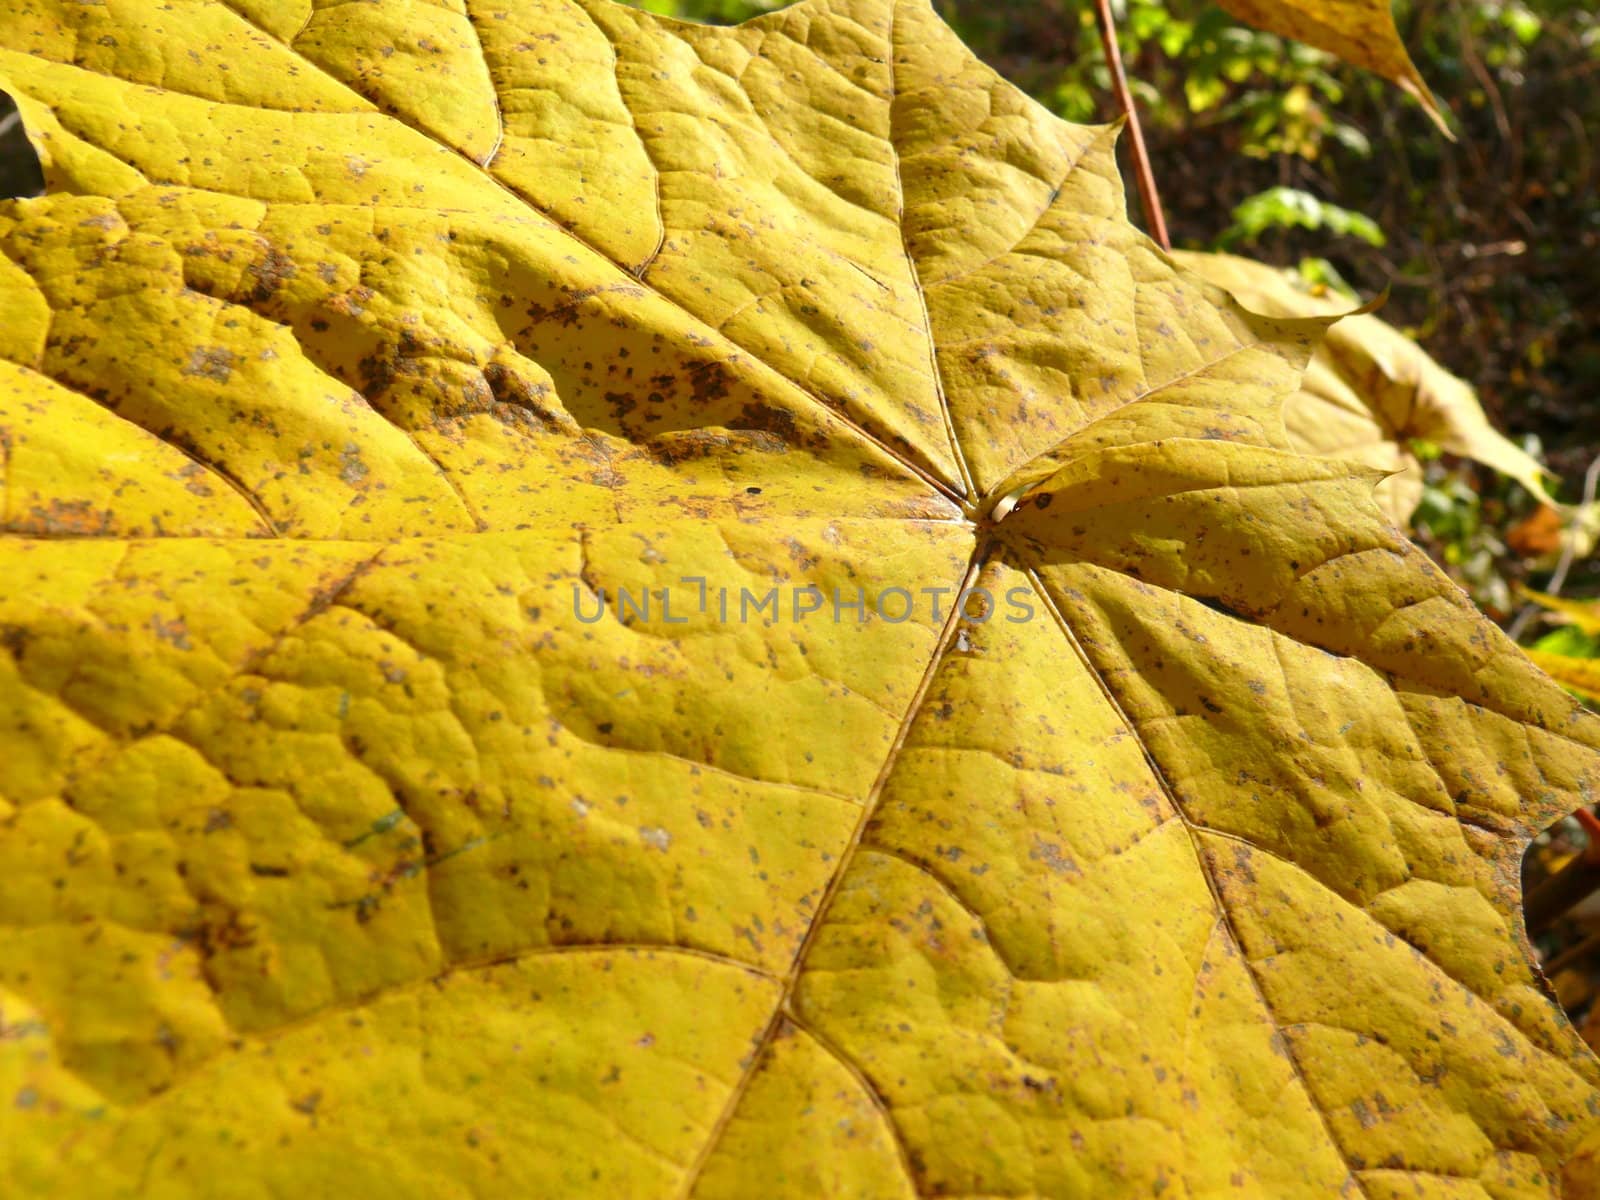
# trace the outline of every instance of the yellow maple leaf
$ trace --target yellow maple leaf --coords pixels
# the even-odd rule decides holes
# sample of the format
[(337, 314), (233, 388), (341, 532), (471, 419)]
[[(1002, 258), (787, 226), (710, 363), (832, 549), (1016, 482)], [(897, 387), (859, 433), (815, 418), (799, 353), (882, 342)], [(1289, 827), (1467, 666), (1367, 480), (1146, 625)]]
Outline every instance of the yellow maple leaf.
[(669, 23), (603, 0), (340, 4), (260, 0), (29, 0), (0, 14), (0, 86), (19, 99), (50, 194), (0, 206), (0, 579), (0, 1178), (20, 1197), (1209, 1195), (1592, 1196), (1600, 1072), (1532, 964), (1518, 912), (1518, 862), (1531, 835), (1600, 786), (1600, 730), (1381, 517), (1367, 474), (1295, 451), (1279, 416), (1321, 323), (1255, 317), (1169, 262), (1127, 223), (1109, 130), (1063, 125), (975, 61), (922, 0), (811, 0), (732, 30)]
[(1240, 20), (1268, 32), (1307, 43), (1389, 80), (1417, 100), (1442, 132), (1450, 136), (1448, 125), (1432, 94), (1408, 54), (1395, 25), (1390, 0), (1218, 0), (1222, 8)]
[[(1553, 504), (1544, 484), (1547, 474), (1542, 465), (1492, 427), (1471, 386), (1445, 369), (1400, 331), (1368, 312), (1339, 319), (1313, 354), (1299, 391), (1286, 404), (1284, 417), (1293, 445), (1308, 453), (1357, 461), (1385, 473), (1376, 490), (1380, 503), (1395, 523), (1405, 529), (1422, 495), (1423, 470), (1410, 444), (1419, 439), (1479, 462), (1521, 483), (1537, 498)], [(1296, 286), (1289, 275), (1279, 269), (1233, 255), (1177, 251), (1173, 256), (1180, 264), (1223, 288), (1249, 310), (1276, 317), (1340, 316), (1351, 307), (1337, 298), (1312, 295)]]

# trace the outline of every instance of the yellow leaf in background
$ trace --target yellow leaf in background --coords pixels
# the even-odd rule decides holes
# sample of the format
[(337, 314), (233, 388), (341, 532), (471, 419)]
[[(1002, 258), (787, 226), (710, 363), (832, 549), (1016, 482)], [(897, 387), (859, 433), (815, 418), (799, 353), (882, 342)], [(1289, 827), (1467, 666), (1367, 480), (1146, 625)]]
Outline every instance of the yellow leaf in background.
[(7, 1198), (1090, 1196), (1593, 1196), (1600, 1071), (1533, 966), (1519, 914), (1518, 863), (1531, 835), (1600, 789), (1600, 725), (1522, 656), (1373, 506), (1370, 474), (1295, 451), (1279, 418), (1321, 323), (1255, 317), (1172, 264), (1128, 224), (1109, 130), (1063, 125), (973, 59), (922, 0), (812, 0), (732, 30), (665, 22), (604, 0), (338, 3), (29, 0), (0, 14), (0, 73), (45, 161), (49, 195), (0, 205), (0, 765), (0, 1173)]
[(1447, 123), (1430, 90), (1413, 63), (1396, 29), (1390, 0), (1219, 0), (1220, 6), (1236, 18), (1265, 31), (1306, 43), (1389, 80), (1417, 100), (1442, 132), (1451, 137)]
[(1519, 595), (1565, 618), (1567, 623), (1576, 627), (1584, 633), (1600, 637), (1600, 601), (1580, 601), (1552, 595), (1525, 588), (1519, 588)]
[(1600, 659), (1579, 658), (1531, 649), (1528, 655), (1550, 675), (1564, 686), (1590, 700), (1600, 702)]
[[(1387, 475), (1378, 485), (1378, 499), (1395, 524), (1405, 529), (1422, 493), (1423, 469), (1409, 446), (1413, 438), (1430, 441), (1451, 453), (1470, 458), (1518, 481), (1535, 496), (1550, 503), (1542, 465), (1491, 427), (1471, 386), (1440, 366), (1413, 341), (1373, 314), (1345, 316), (1331, 328), (1309, 364), (1300, 390), (1288, 403), (1283, 414), (1293, 445), (1307, 453), (1358, 461)], [(1273, 317), (1339, 316), (1351, 307), (1337, 298), (1308, 295), (1285, 271), (1237, 256), (1179, 251), (1172, 255), (1180, 264), (1225, 289), (1245, 308)]]

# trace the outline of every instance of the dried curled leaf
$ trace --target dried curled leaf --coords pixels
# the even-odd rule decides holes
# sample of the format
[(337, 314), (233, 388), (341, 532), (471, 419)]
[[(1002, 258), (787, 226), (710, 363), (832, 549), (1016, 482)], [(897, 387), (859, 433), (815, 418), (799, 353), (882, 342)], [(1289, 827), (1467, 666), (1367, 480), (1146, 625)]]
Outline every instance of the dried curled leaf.
[(1222, 8), (1240, 20), (1265, 31), (1302, 42), (1331, 53), (1348, 62), (1390, 80), (1418, 101), (1442, 132), (1450, 136), (1449, 128), (1430, 90), (1413, 63), (1396, 29), (1390, 0), (1218, 0)]
[[(1550, 502), (1543, 466), (1493, 428), (1470, 385), (1446, 370), (1409, 338), (1373, 314), (1360, 313), (1339, 319), (1311, 358), (1300, 390), (1286, 405), (1284, 417), (1293, 445), (1308, 453), (1357, 461), (1386, 474), (1378, 486), (1379, 501), (1396, 525), (1406, 527), (1422, 493), (1423, 471), (1409, 443), (1424, 439), (1452, 453), (1473, 459), (1519, 482), (1538, 498)], [(1225, 289), (1247, 309), (1276, 317), (1341, 316), (1350, 306), (1336, 298), (1310, 295), (1281, 270), (1237, 256), (1179, 251), (1173, 255), (1180, 264)]]
[[(1518, 912), (1518, 862), (1530, 836), (1600, 786), (1600, 727), (1491, 626), (1372, 505), (1370, 476), (1294, 451), (1280, 421), (1319, 324), (1256, 317), (1172, 265), (1128, 224), (1108, 130), (1063, 125), (974, 61), (923, 0), (812, 0), (733, 30), (667, 23), (604, 0), (339, 3), (25, 0), (0, 14), (0, 85), (15, 94), (48, 171), (49, 195), (0, 206), (0, 442), (7, 455), (0, 560), (0, 1169), (11, 1195), (30, 1197), (541, 1196), (1594, 1196), (1600, 1072), (1533, 967)], [(987, 588), (991, 619), (956, 619), (955, 590)]]

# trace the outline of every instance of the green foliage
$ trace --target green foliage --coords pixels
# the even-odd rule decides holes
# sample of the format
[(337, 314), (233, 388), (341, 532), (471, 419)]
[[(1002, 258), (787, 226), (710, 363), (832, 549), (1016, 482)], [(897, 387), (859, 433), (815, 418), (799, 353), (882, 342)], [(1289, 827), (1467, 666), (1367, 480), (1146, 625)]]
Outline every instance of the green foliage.
[(1274, 187), (1249, 197), (1233, 209), (1233, 222), (1217, 241), (1221, 248), (1232, 248), (1242, 243), (1254, 242), (1268, 230), (1298, 228), (1356, 237), (1372, 246), (1383, 246), (1386, 241), (1384, 233), (1369, 217), (1334, 204), (1324, 202), (1307, 192), (1296, 188)]
[(1532, 643), (1532, 648), (1542, 652), (1574, 658), (1600, 659), (1600, 636), (1586, 633), (1574, 626), (1562, 626), (1542, 636)]
[(1413, 517), (1413, 533), (1472, 595), (1478, 604), (1492, 614), (1506, 615), (1513, 607), (1512, 591), (1501, 566), (1509, 551), (1501, 533), (1506, 517), (1506, 500), (1497, 495), (1485, 495), (1476, 471), (1466, 464), (1451, 468), (1436, 460), (1429, 463), (1421, 501)]
[(713, 24), (730, 24), (739, 22), (782, 6), (788, 0), (627, 0), (638, 7), (657, 14)]

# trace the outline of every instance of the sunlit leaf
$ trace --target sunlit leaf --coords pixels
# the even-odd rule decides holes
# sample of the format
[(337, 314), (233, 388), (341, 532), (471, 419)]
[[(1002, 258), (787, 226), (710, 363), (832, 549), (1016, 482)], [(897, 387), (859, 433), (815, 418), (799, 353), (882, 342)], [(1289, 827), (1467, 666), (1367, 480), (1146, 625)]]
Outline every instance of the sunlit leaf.
[(1396, 28), (1389, 0), (1218, 0), (1222, 8), (1240, 20), (1265, 31), (1307, 43), (1389, 80), (1417, 100), (1441, 130), (1448, 134), (1448, 126), (1429, 89), (1410, 58)]
[[(734, 30), (674, 24), (604, 0), (343, 3), (23, 0), (0, 15), (0, 71), (43, 158), (50, 194), (0, 206), (0, 442), (5, 454), (0, 620), (0, 1165), (8, 1198), (1093, 1196), (1442, 1197), (1594, 1195), (1600, 1071), (1534, 968), (1519, 918), (1518, 864), (1529, 837), (1600, 789), (1600, 726), (1494, 629), (1371, 502), (1372, 474), (1295, 451), (1279, 419), (1320, 323), (1254, 317), (1173, 265), (1128, 224), (1109, 130), (1063, 125), (975, 62), (921, 0), (811, 0)], [(957, 621), (951, 592), (986, 587), (994, 612)]]
[[(1373, 314), (1356, 314), (1335, 323), (1311, 360), (1300, 391), (1288, 402), (1284, 415), (1293, 444), (1309, 453), (1358, 461), (1386, 473), (1377, 488), (1381, 504), (1398, 525), (1406, 527), (1422, 493), (1422, 469), (1411, 443), (1421, 441), (1477, 461), (1518, 481), (1538, 498), (1548, 500), (1543, 466), (1491, 427), (1471, 386), (1446, 370), (1412, 340)], [(1350, 311), (1351, 305), (1338, 297), (1313, 295), (1298, 286), (1290, 275), (1266, 265), (1231, 255), (1178, 252), (1173, 256), (1186, 267), (1224, 288), (1248, 309), (1277, 317), (1336, 316)]]

